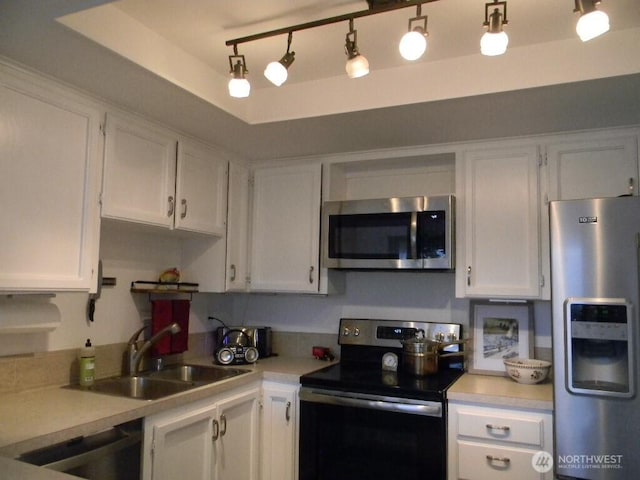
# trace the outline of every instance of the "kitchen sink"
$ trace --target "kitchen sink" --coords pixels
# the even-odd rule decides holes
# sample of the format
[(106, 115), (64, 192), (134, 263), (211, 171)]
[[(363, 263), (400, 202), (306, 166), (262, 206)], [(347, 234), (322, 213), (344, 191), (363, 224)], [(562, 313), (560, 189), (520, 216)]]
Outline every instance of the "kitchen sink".
[(198, 365), (168, 365), (160, 370), (146, 373), (144, 375), (151, 379), (162, 379), (179, 381), (184, 382), (190, 382), (194, 384), (201, 385), (208, 384), (243, 374), (249, 372), (246, 370), (229, 367), (206, 366)]
[(147, 400), (154, 400), (202, 386), (215, 383), (219, 381), (249, 372), (249, 370), (224, 367), (180, 364), (167, 366), (157, 371), (150, 371), (131, 376), (120, 376), (96, 380), (93, 385), (86, 387), (71, 384), (68, 388), (124, 397)]
[(178, 393), (183, 392), (195, 387), (193, 383), (171, 381), (143, 376), (123, 376), (96, 380), (93, 385), (87, 387), (73, 386), (71, 387), (93, 392), (132, 398), (148, 400), (152, 400)]

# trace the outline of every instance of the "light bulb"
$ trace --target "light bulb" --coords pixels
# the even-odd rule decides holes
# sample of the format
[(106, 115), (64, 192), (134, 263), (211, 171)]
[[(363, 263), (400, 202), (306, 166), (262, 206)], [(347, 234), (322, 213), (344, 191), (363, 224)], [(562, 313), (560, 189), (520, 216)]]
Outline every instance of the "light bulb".
[(345, 69), (349, 78), (358, 78), (367, 75), (369, 72), (369, 63), (367, 59), (362, 55), (359, 54), (349, 59), (346, 63)]
[(412, 61), (419, 59), (424, 53), (427, 47), (427, 40), (425, 34), (418, 30), (414, 30), (404, 34), (399, 45), (399, 50), (402, 57), (407, 60)]
[(503, 31), (496, 33), (487, 32), (482, 35), (480, 45), (482, 54), (488, 56), (497, 56), (505, 53), (509, 42), (508, 35)]
[(249, 81), (245, 78), (232, 78), (228, 84), (228, 88), (230, 96), (236, 98), (245, 98), (249, 96), (250, 92), (250, 85)]
[(608, 15), (606, 13), (599, 10), (594, 10), (580, 16), (576, 26), (576, 31), (581, 40), (585, 42), (603, 34), (607, 32), (610, 28)]
[(269, 63), (265, 69), (264, 73), (265, 77), (275, 85), (280, 86), (287, 80), (288, 74), (287, 68), (279, 61), (274, 61)]

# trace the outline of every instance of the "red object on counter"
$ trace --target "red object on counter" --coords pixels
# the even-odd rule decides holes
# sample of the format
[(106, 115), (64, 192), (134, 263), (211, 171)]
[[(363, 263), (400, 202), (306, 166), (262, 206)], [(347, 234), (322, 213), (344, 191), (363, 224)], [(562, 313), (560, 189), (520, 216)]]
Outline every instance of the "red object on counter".
[(312, 352), (313, 356), (317, 359), (324, 360), (333, 360), (334, 358), (333, 354), (331, 352), (330, 348), (326, 347), (317, 346), (313, 346), (312, 348)]

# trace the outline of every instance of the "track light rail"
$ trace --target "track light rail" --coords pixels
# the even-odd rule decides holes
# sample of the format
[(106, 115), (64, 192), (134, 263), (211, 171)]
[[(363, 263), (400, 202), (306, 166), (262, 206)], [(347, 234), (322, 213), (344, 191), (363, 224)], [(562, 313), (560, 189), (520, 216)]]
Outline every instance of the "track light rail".
[(410, 0), (406, 1), (399, 1), (385, 6), (373, 7), (369, 9), (327, 18), (265, 32), (225, 41), (225, 46), (231, 46), (289, 33), (313, 28), (369, 16), (373, 15), (411, 7), (420, 6), (427, 3), (432, 3), (440, 0)]

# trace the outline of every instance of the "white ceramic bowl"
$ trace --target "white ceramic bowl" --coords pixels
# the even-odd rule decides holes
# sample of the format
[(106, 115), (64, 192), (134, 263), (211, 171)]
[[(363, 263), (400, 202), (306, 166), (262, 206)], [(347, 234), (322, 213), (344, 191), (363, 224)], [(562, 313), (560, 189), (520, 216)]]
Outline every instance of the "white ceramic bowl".
[(504, 359), (505, 368), (509, 376), (518, 383), (527, 384), (535, 384), (544, 381), (547, 377), (551, 367), (551, 363), (543, 360), (519, 358)]

